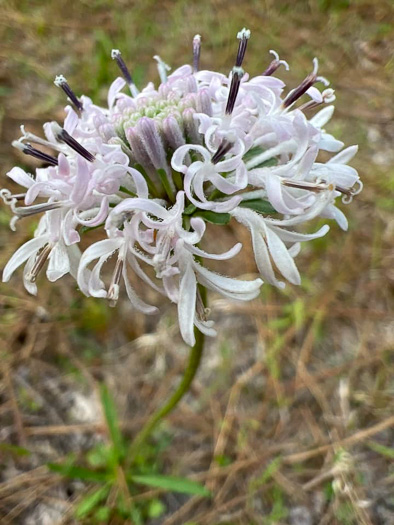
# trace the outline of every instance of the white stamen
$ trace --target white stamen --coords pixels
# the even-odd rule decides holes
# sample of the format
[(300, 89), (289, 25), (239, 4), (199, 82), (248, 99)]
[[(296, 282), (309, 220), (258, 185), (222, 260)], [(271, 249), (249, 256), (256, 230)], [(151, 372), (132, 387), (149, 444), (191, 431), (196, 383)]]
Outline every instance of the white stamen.
[(11, 143), (13, 147), (23, 152), (25, 150), (26, 146), (24, 143), (19, 140), (15, 140)]
[(330, 88), (325, 90), (322, 93), (323, 102), (327, 104), (331, 103), (331, 102), (335, 101), (336, 97), (335, 94), (335, 90), (334, 90)]
[(0, 190), (0, 196), (3, 200), (3, 201), (6, 205), (10, 205), (16, 202), (16, 198), (13, 198), (11, 191), (5, 188)]
[(242, 30), (237, 33), (237, 39), (241, 40), (245, 38), (246, 39), (250, 39), (251, 33), (252, 32), (248, 29), (244, 28)]
[(168, 82), (167, 81), (167, 71), (171, 71), (171, 67), (167, 64), (157, 55), (156, 54), (153, 58), (157, 61), (157, 67), (161, 82), (162, 83)]
[(317, 75), (318, 69), (318, 61), (317, 57), (314, 57), (313, 60), (313, 65), (314, 67), (312, 73), (313, 75)]
[(232, 70), (232, 73), (233, 75), (236, 74), (240, 77), (241, 77), (241, 79), (245, 72), (243, 68), (241, 67), (234, 66)]
[(50, 142), (30, 132), (26, 132), (24, 124), (20, 126), (20, 128), (22, 135), (22, 136), (19, 140), (19, 142), (27, 141), (49, 147), (58, 151), (62, 151), (64, 149), (63, 148), (56, 144)]
[(63, 84), (67, 83), (67, 79), (62, 75), (57, 75), (55, 78), (54, 83), (57, 87), (61, 87)]
[(31, 284), (35, 282), (37, 277), (44, 265), (50, 254), (53, 246), (49, 243), (42, 248), (42, 249), (38, 254), (33, 266), (30, 271), (26, 275), (26, 280), (31, 282)]
[(289, 69), (289, 65), (286, 60), (281, 60), (277, 52), (273, 50), (269, 50), (269, 53), (273, 55), (275, 59), (278, 63), (279, 64), (283, 65), (288, 72)]

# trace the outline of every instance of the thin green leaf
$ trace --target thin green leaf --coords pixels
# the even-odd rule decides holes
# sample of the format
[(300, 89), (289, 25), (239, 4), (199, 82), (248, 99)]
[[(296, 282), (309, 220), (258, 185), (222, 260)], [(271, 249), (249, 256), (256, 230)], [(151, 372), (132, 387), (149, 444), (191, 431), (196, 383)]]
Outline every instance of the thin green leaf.
[(18, 456), (30, 456), (31, 452), (25, 448), (7, 443), (0, 443), (0, 450), (1, 452), (10, 453), (11, 455)]
[(373, 441), (369, 441), (367, 444), (372, 450), (388, 458), (393, 459), (394, 459), (394, 448), (392, 447), (388, 447), (379, 443)]
[(245, 200), (240, 202), (239, 206), (244, 208), (248, 208), (258, 212), (258, 213), (262, 213), (267, 214), (277, 213), (276, 211), (269, 202), (261, 199), (253, 199), (249, 200)]
[(106, 485), (90, 493), (81, 499), (75, 509), (75, 517), (78, 519), (82, 519), (92, 512), (108, 495), (110, 489), (110, 485)]
[(94, 514), (94, 518), (96, 522), (103, 523), (109, 523), (109, 520), (112, 512), (110, 507), (104, 506), (100, 506), (96, 511)]
[(200, 484), (194, 481), (183, 478), (171, 476), (153, 475), (136, 475), (131, 477), (131, 481), (140, 484), (176, 492), (207, 497), (211, 495), (210, 491)]
[(117, 460), (121, 459), (124, 453), (124, 446), (123, 437), (120, 428), (115, 405), (114, 401), (107, 387), (103, 384), (100, 389), (101, 397), (101, 401), (103, 406), (104, 412), (105, 417), (116, 457)]
[(279, 455), (271, 461), (260, 476), (252, 480), (249, 484), (249, 492), (252, 494), (262, 486), (266, 484), (274, 474), (278, 471), (282, 464), (282, 459)]
[(62, 464), (48, 463), (47, 466), (51, 471), (56, 472), (66, 477), (73, 479), (80, 479), (86, 481), (105, 482), (111, 480), (111, 475), (106, 472), (99, 472), (91, 470), (87, 468), (66, 464)]
[(231, 215), (228, 213), (218, 213), (208, 210), (202, 210), (204, 211), (199, 211), (194, 214), (193, 216), (201, 217), (202, 218), (206, 221), (217, 225), (225, 225), (229, 223), (231, 219)]

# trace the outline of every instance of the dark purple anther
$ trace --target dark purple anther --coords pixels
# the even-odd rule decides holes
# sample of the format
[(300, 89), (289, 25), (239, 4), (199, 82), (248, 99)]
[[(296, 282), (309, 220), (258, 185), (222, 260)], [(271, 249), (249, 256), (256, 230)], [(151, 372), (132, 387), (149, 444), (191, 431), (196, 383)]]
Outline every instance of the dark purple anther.
[(289, 93), (284, 100), (282, 105), (285, 109), (290, 106), (304, 94), (310, 88), (317, 82), (320, 81), (327, 85), (330, 83), (323, 77), (317, 76), (318, 66), (318, 62), (317, 57), (313, 59), (314, 68), (312, 72), (302, 81), (300, 85)]
[(24, 143), (20, 141), (12, 141), (12, 145), (27, 155), (29, 155), (35, 158), (43, 161), (53, 166), (58, 166), (58, 159), (37, 149), (33, 147), (28, 143)]
[(237, 38), (240, 40), (236, 60), (235, 66), (237, 67), (241, 67), (243, 62), (246, 51), (247, 45), (249, 39), (251, 34), (250, 30), (248, 30), (244, 28), (237, 34)]
[(73, 104), (76, 109), (80, 111), (84, 110), (83, 109), (83, 106), (81, 102), (72, 90), (69, 85), (66, 79), (63, 75), (58, 75), (55, 79), (54, 83), (56, 86), (61, 88)]
[(93, 162), (95, 159), (94, 155), (87, 150), (77, 141), (63, 128), (60, 127), (56, 122), (52, 122), (52, 129), (56, 139), (67, 144), (71, 148), (84, 158), (90, 162)]
[(270, 53), (274, 56), (274, 60), (272, 60), (270, 64), (266, 70), (262, 73), (262, 76), (270, 76), (281, 66), (279, 65), (284, 65), (286, 70), (289, 70), (289, 66), (287, 62), (279, 59), (279, 55), (273, 50), (270, 50)]
[(193, 73), (195, 73), (199, 71), (200, 56), (201, 48), (201, 36), (197, 34), (197, 35), (194, 36), (193, 41)]
[(212, 164), (216, 164), (222, 160), (225, 155), (229, 152), (233, 145), (233, 143), (226, 140), (223, 140), (221, 144), (219, 145), (218, 149), (213, 156), (211, 160)]
[(132, 95), (136, 96), (139, 92), (135, 85), (130, 72), (125, 63), (121, 55), (121, 51), (117, 49), (113, 49), (111, 53), (111, 58), (115, 60), (129, 88)]
[(118, 66), (122, 73), (122, 74), (128, 85), (132, 84), (133, 82), (131, 75), (122, 57), (121, 58), (121, 53), (119, 50), (113, 49), (111, 53), (111, 58), (115, 60), (116, 60)]
[(232, 78), (229, 93), (228, 99), (225, 111), (226, 115), (231, 115), (233, 111), (238, 93), (241, 81), (244, 71), (241, 67), (234, 67), (232, 73)]

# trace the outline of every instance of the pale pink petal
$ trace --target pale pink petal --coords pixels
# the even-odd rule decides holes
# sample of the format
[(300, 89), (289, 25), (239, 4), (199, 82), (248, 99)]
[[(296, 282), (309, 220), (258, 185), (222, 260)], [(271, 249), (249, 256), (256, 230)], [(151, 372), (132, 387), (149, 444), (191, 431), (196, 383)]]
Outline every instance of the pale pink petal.
[(32, 239), (23, 244), (13, 255), (6, 265), (4, 269), (2, 278), (3, 282), (8, 282), (15, 270), (25, 262), (30, 257), (38, 252), (48, 241), (48, 236), (44, 235)]
[(196, 306), (196, 302), (197, 284), (195, 275), (191, 264), (187, 262), (186, 267), (181, 276), (180, 283), (178, 310), (178, 317), (181, 334), (184, 340), (188, 345), (192, 346), (195, 344), (194, 325), (194, 321)]

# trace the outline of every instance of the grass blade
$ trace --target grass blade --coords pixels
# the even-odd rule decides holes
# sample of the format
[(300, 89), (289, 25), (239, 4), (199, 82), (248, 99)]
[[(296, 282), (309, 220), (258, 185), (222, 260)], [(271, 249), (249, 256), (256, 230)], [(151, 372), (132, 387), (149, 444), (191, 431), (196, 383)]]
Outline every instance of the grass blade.
[(210, 491), (200, 484), (194, 481), (184, 478), (171, 476), (153, 475), (134, 475), (131, 480), (136, 483), (175, 492), (193, 495), (209, 497), (211, 495)]

